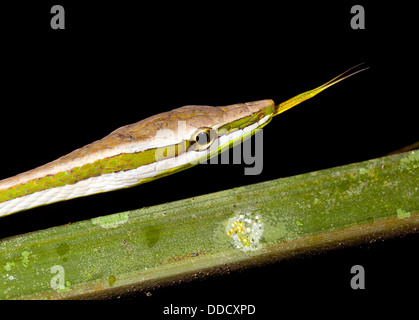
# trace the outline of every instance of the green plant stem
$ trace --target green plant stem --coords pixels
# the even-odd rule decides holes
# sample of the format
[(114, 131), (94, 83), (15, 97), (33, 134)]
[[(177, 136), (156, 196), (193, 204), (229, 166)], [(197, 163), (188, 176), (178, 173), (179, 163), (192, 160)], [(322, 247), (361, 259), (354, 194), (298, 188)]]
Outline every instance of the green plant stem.
[(96, 298), (112, 297), (138, 290), (146, 291), (173, 281), (184, 281), (247, 267), (260, 265), (286, 258), (403, 234), (416, 232), (419, 225), (419, 152), (413, 151), (372, 160), (242, 187), (174, 202), (75, 223), (4, 239), (0, 243), (0, 299), (41, 299)]

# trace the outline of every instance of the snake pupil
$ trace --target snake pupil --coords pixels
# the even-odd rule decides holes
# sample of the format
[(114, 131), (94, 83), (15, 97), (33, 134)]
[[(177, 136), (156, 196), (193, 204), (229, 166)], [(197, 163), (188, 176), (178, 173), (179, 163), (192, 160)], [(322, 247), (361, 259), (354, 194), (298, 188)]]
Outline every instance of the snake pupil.
[(200, 132), (196, 137), (196, 142), (201, 145), (205, 145), (209, 142), (210, 138), (208, 133), (204, 131), (202, 132)]

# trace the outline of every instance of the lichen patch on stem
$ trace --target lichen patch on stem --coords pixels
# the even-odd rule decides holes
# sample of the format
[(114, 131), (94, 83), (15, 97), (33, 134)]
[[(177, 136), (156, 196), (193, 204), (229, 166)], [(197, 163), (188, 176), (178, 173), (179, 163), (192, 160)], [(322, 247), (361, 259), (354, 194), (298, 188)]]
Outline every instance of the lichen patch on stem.
[(239, 249), (243, 251), (251, 251), (260, 249), (261, 247), (260, 241), (264, 230), (264, 225), (262, 221), (260, 216), (256, 215), (254, 216), (250, 214), (239, 214), (241, 215), (235, 216), (228, 220), (226, 230), (227, 235), (233, 239), (234, 247)]

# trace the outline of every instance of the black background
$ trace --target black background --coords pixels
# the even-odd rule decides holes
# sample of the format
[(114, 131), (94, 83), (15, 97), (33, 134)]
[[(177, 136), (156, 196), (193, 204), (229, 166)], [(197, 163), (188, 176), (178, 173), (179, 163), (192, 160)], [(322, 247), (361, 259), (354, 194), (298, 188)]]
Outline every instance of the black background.
[[(356, 64), (365, 62), (370, 68), (276, 118), (264, 130), (264, 166), (261, 175), (245, 176), (241, 165), (204, 165), (137, 187), (46, 206), (1, 218), (0, 238), (127, 210), (139, 208), (250, 184), (379, 157), (417, 141), (416, 95), (415, 33), (408, 13), (413, 10), (400, 4), (343, 1), (335, 2), (221, 2), (205, 1), (184, 3), (155, 1), (151, 3), (94, 1), (86, 2), (63, 1), (35, 3), (20, 1), (14, 5), (1, 4), (2, 41), (1, 48), (2, 106), (0, 128), (2, 147), (0, 178), (5, 178), (36, 167), (101, 138), (120, 126), (138, 121), (149, 116), (188, 104), (223, 105), (271, 98), (278, 103), (321, 84)], [(156, 290), (149, 298), (144, 295), (128, 296), (137, 310), (157, 317), (167, 305), (254, 304), (258, 315), (279, 314), (283, 312), (328, 311), (331, 303), (356, 312), (358, 304), (374, 308), (385, 299), (408, 298), (410, 289), (417, 285), (416, 236), (410, 236), (278, 263), (264, 267)], [(366, 268), (366, 291), (350, 289), (350, 268), (357, 263)], [(356, 4), (363, 5), (366, 13), (366, 30), (352, 30), (350, 8)], [(65, 30), (52, 30), (50, 9), (55, 3), (65, 7)]]

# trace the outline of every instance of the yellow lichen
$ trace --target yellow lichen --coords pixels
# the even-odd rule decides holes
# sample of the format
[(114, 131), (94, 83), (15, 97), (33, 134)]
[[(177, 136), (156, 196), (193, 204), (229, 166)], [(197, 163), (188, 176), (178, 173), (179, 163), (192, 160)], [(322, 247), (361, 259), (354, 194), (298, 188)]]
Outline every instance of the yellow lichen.
[(257, 216), (253, 217), (249, 214), (244, 215), (240, 215), (232, 218), (228, 221), (227, 226), (226, 232), (228, 236), (233, 238), (233, 240), (235, 247), (245, 251), (258, 249), (260, 246), (260, 239), (263, 232), (263, 224), (261, 219)]

